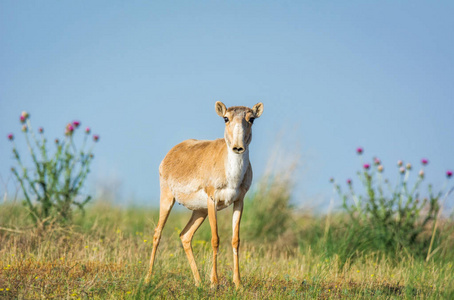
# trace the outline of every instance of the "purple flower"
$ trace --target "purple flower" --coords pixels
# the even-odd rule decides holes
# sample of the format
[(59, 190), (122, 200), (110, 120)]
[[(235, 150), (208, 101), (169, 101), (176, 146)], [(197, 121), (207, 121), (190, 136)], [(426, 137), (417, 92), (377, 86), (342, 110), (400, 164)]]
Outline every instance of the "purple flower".
[(38, 129), (39, 133), (43, 133), (44, 131), (43, 127), (41, 127)]
[(405, 171), (405, 168), (403, 166), (401, 167), (400, 167), (399, 171), (402, 175)]
[(429, 159), (424, 158), (420, 160), (422, 161), (420, 162), (424, 165), (427, 165), (429, 161), (427, 160)]
[(98, 136), (100, 135), (93, 135), (93, 139), (96, 143), (98, 141), (100, 137)]
[(13, 134), (11, 133), (9, 134), (7, 135), (9, 136), (7, 136), (10, 141), (12, 141), (14, 138)]
[(28, 112), (24, 111), (21, 113), (20, 119), (21, 123), (25, 123), (25, 122), (30, 115), (29, 116)]
[(453, 171), (449, 170), (445, 172), (447, 173), (446, 174), (447, 178), (448, 178), (452, 177), (453, 173)]
[(370, 164), (367, 163), (363, 165), (363, 168), (367, 170), (370, 168)]
[(377, 165), (379, 165), (381, 163), (380, 159), (375, 157), (374, 159), (374, 163)]
[(352, 180), (351, 179), (347, 179), (347, 184), (350, 185), (352, 184)]
[(86, 127), (85, 131), (87, 135), (88, 134), (89, 134), (91, 130), (90, 127)]
[(74, 121), (73, 122), (74, 127), (78, 128), (80, 126), (80, 122), (76, 120)]
[(74, 128), (72, 124), (70, 123), (68, 123), (66, 127), (65, 134), (66, 135), (72, 135), (72, 134), (74, 130)]
[(363, 148), (362, 147), (358, 147), (356, 150), (357, 154), (360, 155), (363, 153)]

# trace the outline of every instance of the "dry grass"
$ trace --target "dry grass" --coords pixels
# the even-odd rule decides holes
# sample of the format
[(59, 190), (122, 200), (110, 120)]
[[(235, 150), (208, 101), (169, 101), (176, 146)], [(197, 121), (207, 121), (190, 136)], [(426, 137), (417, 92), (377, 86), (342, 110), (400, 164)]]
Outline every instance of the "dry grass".
[[(242, 241), (240, 252), (241, 271), (244, 287), (237, 292), (232, 282), (232, 257), (230, 243), (230, 212), (224, 211), (219, 214), (221, 219), (219, 267), (220, 287), (216, 289), (209, 289), (209, 274), (211, 266), (211, 247), (209, 241), (209, 224), (204, 224), (194, 239), (194, 253), (204, 282), (200, 288), (194, 288), (192, 274), (179, 240), (178, 235), (189, 218), (189, 213), (176, 211), (172, 213), (164, 231), (158, 254), (156, 267), (152, 281), (148, 286), (142, 283), (147, 270), (154, 224), (157, 220), (156, 211), (140, 209), (121, 209), (102, 204), (88, 210), (86, 218), (77, 219), (76, 225), (68, 228), (54, 227), (45, 231), (29, 228), (24, 219), (25, 214), (19, 207), (4, 205), (0, 207), (1, 226), (10, 228), (21, 223), (20, 233), (0, 230), (0, 298), (11, 299), (67, 299), (106, 298), (110, 299), (177, 298), (268, 299), (291, 298), (401, 298), (448, 298), (454, 295), (454, 272), (451, 263), (424, 262), (403, 256), (398, 263), (384, 258), (377, 254), (363, 255), (352, 263), (347, 263), (340, 269), (337, 255), (328, 257), (321, 251), (315, 252), (309, 247), (291, 247), (287, 244), (279, 244)], [(322, 222), (317, 218), (312, 218), (310, 222)]]

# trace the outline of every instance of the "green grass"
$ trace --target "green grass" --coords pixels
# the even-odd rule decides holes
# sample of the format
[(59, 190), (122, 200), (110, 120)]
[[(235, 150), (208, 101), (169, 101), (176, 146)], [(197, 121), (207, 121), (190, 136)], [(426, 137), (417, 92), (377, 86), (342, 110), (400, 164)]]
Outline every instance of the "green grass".
[[(72, 227), (54, 226), (45, 230), (33, 227), (22, 207), (10, 204), (0, 205), (0, 227), (13, 230), (0, 230), (0, 298), (21, 299), (53, 298), (84, 299), (136, 299), (153, 298), (202, 299), (206, 298), (237, 299), (338, 298), (342, 297), (387, 299), (392, 298), (449, 299), (454, 297), (454, 273), (452, 256), (442, 248), (429, 263), (404, 251), (393, 257), (389, 257), (379, 252), (363, 251), (357, 252), (354, 258), (344, 258), (338, 252), (346, 246), (342, 238), (343, 216), (331, 216), (329, 235), (325, 235), (326, 218), (322, 216), (291, 214), (290, 219), (277, 234), (274, 230), (270, 235), (254, 221), (255, 213), (250, 205), (246, 206), (242, 227), (240, 254), (240, 264), (243, 288), (237, 291), (232, 283), (231, 208), (219, 212), (220, 236), (221, 242), (218, 262), (220, 286), (216, 289), (210, 289), (211, 250), (209, 225), (206, 221), (194, 237), (193, 246), (198, 266), (203, 282), (200, 288), (195, 287), (191, 271), (179, 239), (179, 233), (189, 219), (190, 211), (173, 210), (164, 230), (151, 283), (145, 285), (143, 281), (151, 252), (153, 231), (158, 214), (157, 210), (140, 208), (120, 208), (104, 203), (98, 203), (89, 207), (84, 218), (77, 216)], [(258, 231), (263, 235), (252, 235)]]

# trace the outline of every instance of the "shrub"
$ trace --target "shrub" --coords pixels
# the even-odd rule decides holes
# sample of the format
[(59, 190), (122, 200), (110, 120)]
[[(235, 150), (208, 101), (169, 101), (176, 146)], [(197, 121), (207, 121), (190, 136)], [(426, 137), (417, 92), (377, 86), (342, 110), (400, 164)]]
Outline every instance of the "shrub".
[[(443, 188), (440, 192), (434, 192), (432, 186), (428, 186), (427, 192), (422, 191), (421, 184), (425, 178), (424, 168), (429, 163), (427, 159), (421, 159), (422, 167), (414, 183), (410, 185), (411, 164), (405, 164), (399, 160), (397, 164), (399, 175), (397, 184), (393, 185), (387, 179), (383, 179), (384, 168), (379, 158), (374, 158), (372, 164), (366, 163), (362, 165), (362, 170), (357, 173), (361, 184), (364, 191), (360, 193), (356, 192), (352, 180), (347, 179), (348, 192), (343, 193), (340, 186), (332, 180), (337, 191), (343, 202), (343, 210), (348, 213), (343, 250), (340, 254), (345, 261), (362, 251), (376, 251), (393, 255), (402, 251), (410, 255), (430, 258), (434, 240), (437, 236), (436, 229), (442, 203), (452, 190), (445, 193)], [(363, 153), (363, 148), (358, 148), (357, 152), (360, 157)], [(452, 176), (452, 172), (448, 170), (446, 174), (448, 179)]]
[(297, 233), (294, 209), (291, 203), (292, 194), (294, 186), (294, 173), (298, 163), (299, 157), (295, 155), (288, 155), (285, 157), (279, 157), (279, 149), (276, 149), (270, 159), (264, 175), (259, 180), (256, 187), (248, 193), (244, 203), (245, 206), (243, 220), (241, 227), (246, 241), (259, 241), (262, 243), (272, 242), (277, 250), (297, 246)]
[[(37, 224), (46, 224), (52, 219), (62, 224), (71, 221), (73, 205), (83, 211), (84, 206), (90, 201), (91, 197), (87, 196), (82, 197), (81, 190), (88, 174), (90, 164), (93, 159), (92, 148), (84, 150), (90, 133), (90, 128), (85, 128), (85, 135), (82, 146), (78, 149), (74, 140), (74, 134), (80, 127), (80, 121), (74, 121), (66, 126), (65, 137), (61, 140), (55, 139), (56, 150), (52, 155), (48, 149), (43, 127), (38, 129), (39, 137), (33, 132), (30, 121), (30, 116), (27, 112), (23, 112), (20, 117), (22, 128), (32, 161), (33, 168), (26, 167), (16, 147), (13, 134), (9, 134), (8, 138), (13, 144), (13, 152), (18, 168), (11, 169), (19, 183), (25, 199), (22, 203), (28, 210), (32, 219)], [(93, 135), (94, 142), (98, 141), (99, 135)]]

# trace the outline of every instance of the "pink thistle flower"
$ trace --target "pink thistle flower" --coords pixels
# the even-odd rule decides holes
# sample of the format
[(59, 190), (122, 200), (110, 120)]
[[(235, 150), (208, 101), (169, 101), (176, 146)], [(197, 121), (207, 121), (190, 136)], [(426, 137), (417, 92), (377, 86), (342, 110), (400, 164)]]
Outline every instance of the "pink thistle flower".
[(379, 165), (377, 168), (378, 172), (381, 172), (379, 173), (383, 172), (384, 168), (383, 165)]
[(72, 122), (74, 123), (73, 124), (75, 128), (78, 128), (80, 126), (80, 122), (76, 120)]
[(74, 130), (74, 128), (72, 124), (70, 123), (68, 123), (65, 130), (65, 135), (69, 136), (70, 134), (71, 136)]
[(400, 168), (403, 164), (403, 161), (401, 160), (400, 159), (397, 163), (397, 164)]
[(25, 121), (29, 118), (30, 114), (29, 116), (28, 112), (24, 111), (21, 113), (20, 119), (21, 123), (25, 123)]
[(98, 141), (100, 137), (98, 136), (100, 135), (93, 135), (93, 139), (96, 143)]
[(9, 134), (7, 135), (9, 136), (7, 136), (10, 141), (12, 141), (14, 138), (13, 134), (11, 133)]
[(351, 179), (347, 179), (347, 184), (350, 185), (352, 184), (352, 180)]
[(381, 163), (380, 159), (375, 157), (374, 159), (374, 163), (377, 165), (379, 165)]
[(420, 162), (424, 165), (427, 165), (429, 161), (427, 160), (429, 159), (424, 158), (420, 160), (422, 161)]
[(43, 127), (41, 127), (38, 129), (39, 133), (43, 133), (44, 131)]
[(446, 174), (447, 178), (448, 178), (452, 177), (453, 173), (453, 171), (449, 170), (445, 172), (447, 173)]
[(363, 153), (363, 148), (362, 147), (358, 147), (356, 150), (357, 154), (360, 155)]
[(87, 134), (89, 134), (91, 131), (90, 127), (86, 127), (85, 132)]
[(370, 168), (370, 164), (367, 163), (363, 165), (363, 168), (367, 170)]
[(403, 166), (401, 167), (400, 167), (399, 171), (402, 175), (405, 171), (405, 168)]

